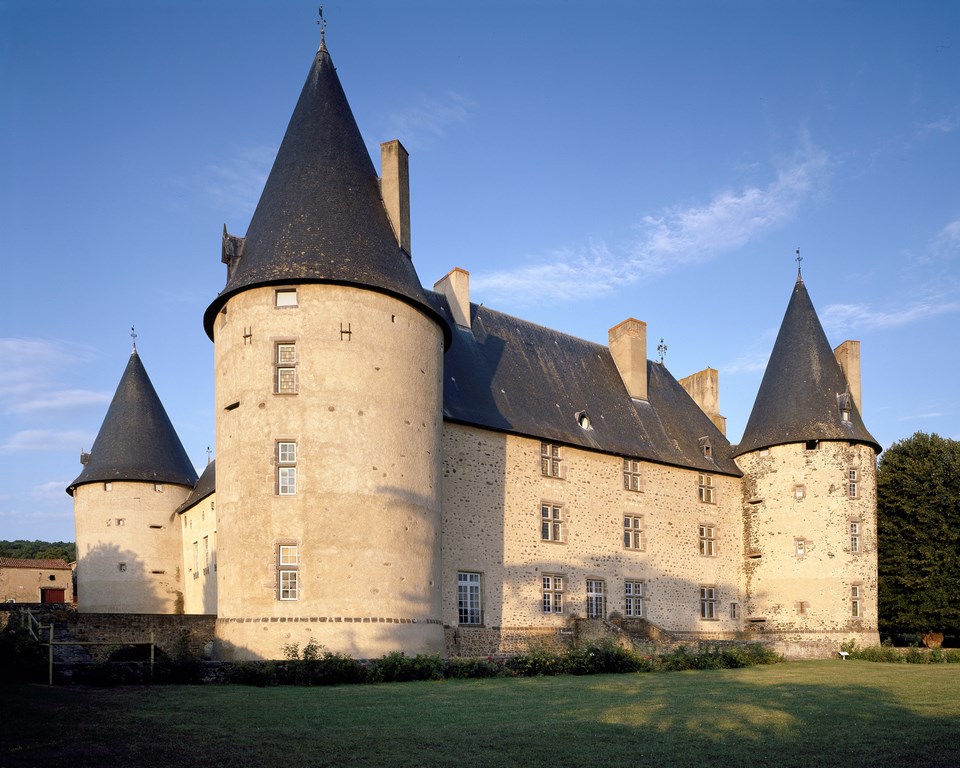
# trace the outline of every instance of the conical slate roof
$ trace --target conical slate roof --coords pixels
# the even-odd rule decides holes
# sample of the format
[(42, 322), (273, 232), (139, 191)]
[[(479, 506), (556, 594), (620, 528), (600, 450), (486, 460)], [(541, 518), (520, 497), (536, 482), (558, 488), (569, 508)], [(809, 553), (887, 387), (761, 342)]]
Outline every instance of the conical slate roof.
[[(880, 446), (866, 429), (856, 406), (850, 397), (848, 384), (823, 330), (802, 279), (798, 277), (743, 436), (734, 453), (740, 455), (763, 447), (814, 440), (837, 440), (868, 443), (879, 453)], [(841, 404), (850, 409), (847, 422), (842, 419)]]
[(326, 47), (322, 45), (314, 60), (243, 243), (233, 250), (226, 286), (204, 313), (204, 328), (212, 340), (214, 318), (230, 296), (252, 287), (310, 282), (352, 284), (391, 294), (416, 306), (439, 323), (449, 338), (449, 330), (428, 301), (410, 258), (401, 251), (381, 198), (379, 181)]
[(80, 485), (97, 482), (134, 481), (166, 483), (193, 487), (197, 481), (197, 474), (184, 449), (147, 374), (136, 350), (134, 349), (82, 472), (66, 490), (70, 495)]

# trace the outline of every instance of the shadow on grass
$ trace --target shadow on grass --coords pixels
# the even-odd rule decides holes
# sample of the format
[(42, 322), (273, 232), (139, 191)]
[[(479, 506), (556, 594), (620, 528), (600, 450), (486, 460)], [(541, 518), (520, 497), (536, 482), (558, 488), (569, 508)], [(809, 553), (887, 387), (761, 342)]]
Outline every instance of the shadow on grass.
[(6, 720), (0, 736), (0, 767), (9, 768), (44, 764), (170, 766), (275, 766), (282, 762), (304, 765), (465, 766), (688, 766), (955, 766), (960, 732), (960, 671), (950, 667), (880, 670), (881, 665), (819, 662), (778, 665), (774, 668), (655, 674), (455, 681), (319, 688), (182, 687), (101, 689), (24, 687), (0, 688), (0, 704)]

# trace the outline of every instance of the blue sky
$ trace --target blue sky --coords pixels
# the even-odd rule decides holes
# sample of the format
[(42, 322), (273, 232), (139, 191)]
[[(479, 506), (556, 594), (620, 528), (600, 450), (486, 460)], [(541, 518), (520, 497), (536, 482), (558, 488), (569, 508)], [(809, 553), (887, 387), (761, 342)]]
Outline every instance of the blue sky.
[[(864, 422), (884, 447), (921, 429), (960, 440), (956, 330), (960, 310), (960, 4), (954, 2), (627, 2), (487, 2), (335, 0), (325, 3), (328, 47), (375, 163), (380, 142), (399, 137), (411, 154), (413, 258), (428, 287), (456, 265), (470, 271), (474, 301), (603, 344), (609, 328), (631, 315), (647, 322), (649, 357), (664, 338), (667, 367), (679, 378), (710, 365), (720, 371), (720, 402), (731, 441), (739, 441), (796, 276), (795, 249), (801, 248), (804, 280), (832, 344), (861, 339)], [(219, 249), (222, 226), (243, 235), (318, 44), (315, 4), (297, 0), (86, 0), (0, 0), (0, 353), (0, 538), (73, 539), (72, 502), (63, 489), (80, 472), (79, 452), (90, 448), (129, 356), (133, 324), (140, 355), (192, 460), (201, 469), (214, 442), (212, 345), (201, 329), (202, 312), (226, 282)]]

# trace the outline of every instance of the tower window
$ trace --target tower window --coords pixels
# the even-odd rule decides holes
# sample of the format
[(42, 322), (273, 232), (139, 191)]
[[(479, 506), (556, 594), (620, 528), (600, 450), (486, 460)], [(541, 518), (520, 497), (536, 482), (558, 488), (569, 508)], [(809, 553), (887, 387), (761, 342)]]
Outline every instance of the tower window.
[(819, 440), (806, 440), (805, 443), (805, 450), (809, 451), (813, 451), (818, 449), (819, 445)]
[(282, 601), (294, 601), (299, 599), (299, 555), (298, 546), (294, 544), (282, 544), (278, 546), (277, 557), (278, 585), (278, 599)]
[(482, 609), (481, 574), (474, 572), (458, 572), (457, 577), (458, 601), (458, 620), (460, 625), (482, 625)]
[(805, 498), (806, 492), (805, 486), (801, 484), (797, 484), (794, 488), (794, 495), (797, 500), (801, 500)]
[(295, 495), (297, 491), (297, 443), (290, 441), (278, 441), (277, 446), (277, 495)]
[(297, 351), (295, 342), (276, 343), (275, 352), (275, 394), (295, 394), (297, 390)]
[(862, 614), (861, 611), (861, 589), (860, 585), (851, 585), (851, 614), (852, 618), (857, 619), (861, 618)]
[(857, 498), (858, 496), (859, 474), (857, 469), (852, 468), (848, 470), (848, 480), (847, 489), (849, 498)]
[(852, 554), (858, 554), (860, 551), (860, 525), (859, 521), (850, 521), (849, 525), (850, 537), (850, 550)]
[(284, 307), (296, 307), (298, 304), (297, 289), (278, 289), (275, 293), (275, 306), (279, 308)]

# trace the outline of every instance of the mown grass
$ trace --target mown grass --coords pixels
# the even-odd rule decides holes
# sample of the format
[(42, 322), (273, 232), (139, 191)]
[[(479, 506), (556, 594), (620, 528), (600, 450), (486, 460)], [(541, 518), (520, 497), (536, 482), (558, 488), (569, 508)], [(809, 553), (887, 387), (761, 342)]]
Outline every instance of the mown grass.
[(0, 687), (0, 768), (31, 766), (248, 766), (306, 765), (315, 766), (705, 766), (957, 766), (960, 741), (960, 665), (888, 665), (854, 661), (818, 661), (736, 669), (663, 673), (439, 681), (361, 686), (316, 687), (176, 686), (101, 688), (22, 685)]

